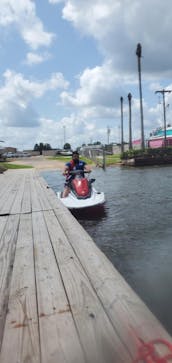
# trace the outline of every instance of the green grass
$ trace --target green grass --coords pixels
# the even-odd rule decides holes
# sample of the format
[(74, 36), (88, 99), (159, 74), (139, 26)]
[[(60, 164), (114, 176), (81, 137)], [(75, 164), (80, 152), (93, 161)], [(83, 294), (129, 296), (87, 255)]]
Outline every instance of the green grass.
[[(70, 156), (56, 156), (54, 157), (49, 157), (48, 159), (61, 161), (65, 163), (66, 163), (72, 159), (72, 157)], [(83, 156), (80, 156), (80, 159), (84, 161), (88, 164), (93, 164), (95, 163), (91, 160)]]
[[(119, 163), (121, 162), (120, 155), (121, 154), (117, 154), (113, 155), (107, 155), (106, 158), (106, 166), (110, 165), (114, 165)], [(48, 159), (61, 161), (65, 163), (72, 159), (71, 156), (56, 156), (54, 157), (49, 157)], [(91, 160), (83, 156), (80, 156), (80, 159), (84, 161), (88, 164), (90, 165), (94, 165), (95, 163)], [(100, 160), (98, 159), (96, 160), (100, 162)]]
[(107, 167), (109, 165), (113, 165), (117, 164), (121, 162), (120, 154), (116, 154), (112, 155), (107, 155), (106, 158), (106, 163)]
[(20, 169), (33, 168), (32, 166), (20, 165), (13, 164), (6, 162), (1, 162), (0, 164), (0, 168), (3, 167), (1, 168), (10, 169)]

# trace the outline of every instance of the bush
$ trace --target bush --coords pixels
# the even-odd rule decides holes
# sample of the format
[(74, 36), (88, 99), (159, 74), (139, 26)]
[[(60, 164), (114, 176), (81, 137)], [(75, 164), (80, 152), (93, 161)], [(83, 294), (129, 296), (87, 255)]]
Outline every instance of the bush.
[(134, 149), (126, 151), (121, 154), (121, 159), (124, 160), (135, 158), (144, 157), (152, 158), (153, 157), (157, 157), (172, 156), (172, 147), (168, 147), (164, 148), (152, 148), (154, 149), (148, 148), (144, 150), (142, 149)]

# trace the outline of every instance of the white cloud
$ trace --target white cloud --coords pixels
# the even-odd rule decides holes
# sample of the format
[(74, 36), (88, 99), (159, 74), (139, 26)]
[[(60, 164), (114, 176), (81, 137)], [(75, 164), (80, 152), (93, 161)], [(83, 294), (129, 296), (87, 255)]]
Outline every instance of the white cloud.
[(137, 43), (141, 42), (143, 47), (144, 63), (144, 70), (155, 74), (160, 73), (169, 72), (172, 76), (171, 67), (171, 56), (168, 50), (172, 48), (172, 38), (171, 36), (172, 26), (171, 22), (172, 12), (171, 0), (167, 0), (163, 2), (160, 0), (146, 0), (142, 1), (136, 0), (132, 0), (132, 5), (130, 0), (101, 0), (89, 0), (85, 1), (81, 0), (66, 0), (63, 10), (63, 18), (69, 21), (82, 33), (91, 36), (97, 40), (100, 48), (105, 56), (111, 59), (116, 67), (124, 71), (135, 71), (136, 65), (136, 59), (135, 52)]
[[(171, 18), (172, 14), (171, 0), (162, 1), (158, 0), (146, 0), (142, 1), (136, 0), (110, 0), (49, 0), (49, 4), (53, 5), (63, 3), (63, 20), (70, 22), (81, 35), (80, 40), (84, 42), (87, 36), (87, 46), (90, 38), (94, 38), (98, 50), (103, 58), (102, 64), (97, 65), (93, 55), (93, 66), (88, 65), (86, 69), (83, 68), (82, 57), (79, 65), (74, 68), (82, 71), (72, 85), (71, 91), (61, 74), (54, 74), (50, 79), (42, 81), (29, 80), (26, 76), (9, 71), (4, 74), (5, 80), (4, 86), (0, 88), (0, 113), (1, 125), (12, 125), (15, 134), (15, 126), (41, 125), (36, 127), (36, 134), (40, 141), (47, 142), (54, 145), (58, 145), (58, 138), (61, 147), (63, 142), (63, 126), (66, 125), (67, 140), (76, 147), (83, 142), (87, 142), (100, 140), (106, 143), (106, 130), (108, 124), (111, 129), (110, 139), (114, 141), (118, 139), (120, 120), (120, 97), (124, 96), (124, 107), (125, 139), (128, 135), (128, 105), (127, 94), (133, 91), (132, 107), (133, 137), (140, 137), (140, 109), (138, 85), (137, 59), (135, 54), (137, 43), (141, 42), (143, 51), (142, 64), (143, 96), (145, 128), (145, 133), (156, 126), (157, 122), (162, 124), (163, 117), (162, 110), (162, 104), (156, 104), (155, 90), (170, 86), (167, 78), (162, 83), (162, 76), (172, 78), (172, 57), (170, 51), (172, 44), (171, 32), (172, 28)], [(13, 25), (17, 28), (24, 40), (32, 49), (27, 55), (27, 64), (32, 65), (45, 61), (48, 54), (36, 52), (37, 48), (43, 45), (47, 46), (52, 43), (54, 35), (46, 31), (41, 20), (37, 17), (35, 5), (31, 0), (20, 1), (8, 0), (0, 0), (1, 4), (0, 23), (3, 27)], [(63, 107), (52, 111), (51, 115), (59, 115), (59, 122), (45, 118), (40, 120), (39, 116), (34, 109), (35, 99), (40, 99), (46, 92), (57, 89), (58, 86), (62, 89), (61, 98)], [(172, 112), (170, 107), (167, 112), (167, 121), (172, 117)], [(68, 43), (67, 32), (64, 32), (64, 42)], [(165, 101), (172, 102), (171, 95)], [(24, 136), (24, 128), (20, 127), (20, 131)], [(35, 128), (31, 136), (35, 139)], [(68, 72), (70, 73), (70, 58)]]
[(114, 90), (118, 90), (119, 96), (122, 89), (122, 86), (119, 81), (119, 76), (116, 75), (110, 63), (106, 63), (101, 66), (97, 66), (91, 69), (89, 68), (85, 69), (83, 73), (79, 77), (79, 81), (80, 87), (76, 90), (75, 94), (71, 94), (66, 92), (61, 93), (61, 98), (63, 103), (69, 105), (84, 107), (85, 106), (100, 106), (111, 107), (115, 104), (114, 94)]
[(49, 0), (49, 3), (52, 4), (57, 4), (65, 1), (63, 0)]
[(54, 38), (54, 34), (45, 31), (42, 23), (36, 15), (36, 8), (34, 3), (30, 0), (20, 0), (16, 1), (12, 0), (1, 0), (0, 7), (1, 7), (0, 16), (0, 26), (6, 27), (12, 24), (14, 24), (18, 30), (24, 40), (31, 48), (35, 50), (41, 46), (50, 46)]
[(40, 64), (48, 60), (51, 56), (51, 55), (47, 53), (39, 54), (30, 52), (28, 53), (27, 53), (25, 62), (23, 63), (25, 63), (32, 66), (32, 65), (39, 64)]
[(22, 74), (18, 74), (9, 70), (4, 73), (4, 85), (0, 89), (0, 119), (4, 122), (2, 123), (9, 126), (30, 127), (36, 126), (39, 124), (37, 112), (33, 109), (32, 105), (32, 101), (37, 98), (41, 98), (46, 92), (55, 90), (59, 88), (64, 88), (68, 87), (68, 82), (64, 80), (62, 73), (57, 73), (53, 74), (49, 80), (42, 82), (31, 81), (24, 78)]

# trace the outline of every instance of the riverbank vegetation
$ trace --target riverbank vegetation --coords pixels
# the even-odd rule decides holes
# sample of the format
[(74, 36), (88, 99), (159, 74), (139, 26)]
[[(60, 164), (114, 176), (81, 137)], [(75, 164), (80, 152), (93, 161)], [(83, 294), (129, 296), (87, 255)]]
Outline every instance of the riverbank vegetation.
[[(59, 156), (50, 157), (47, 159), (53, 160), (57, 160), (65, 163), (69, 162), (72, 158), (71, 156), (63, 156), (57, 155)], [(83, 156), (80, 156), (80, 160), (81, 159), (87, 163), (88, 164), (94, 164), (94, 162), (90, 159), (87, 158)]]
[(18, 165), (8, 162), (1, 162), (0, 165), (0, 172), (2, 172), (8, 169), (20, 169), (29, 168), (33, 168), (32, 166), (28, 165)]
[(143, 157), (147, 158), (149, 157), (154, 158), (171, 156), (172, 158), (172, 147), (168, 147), (164, 148), (160, 147), (162, 148), (147, 148), (143, 150), (144, 149), (134, 149), (126, 151), (121, 154), (121, 159), (124, 160), (130, 159), (133, 158)]
[[(120, 155), (121, 154), (116, 154), (112, 155), (106, 155), (106, 166), (112, 165), (119, 164), (121, 160)], [(102, 164), (102, 157), (97, 158), (97, 161), (94, 161), (90, 159), (83, 156), (80, 156), (80, 160), (81, 159), (87, 163), (87, 164), (92, 165), (97, 165), (97, 166)], [(49, 159), (54, 160), (63, 161), (61, 162), (67, 163), (70, 159), (71, 161), (71, 156), (57, 156), (53, 157), (49, 157)]]
[(122, 161), (121, 160), (120, 154), (114, 154), (112, 155), (107, 155), (106, 158), (106, 165), (108, 166), (118, 164)]

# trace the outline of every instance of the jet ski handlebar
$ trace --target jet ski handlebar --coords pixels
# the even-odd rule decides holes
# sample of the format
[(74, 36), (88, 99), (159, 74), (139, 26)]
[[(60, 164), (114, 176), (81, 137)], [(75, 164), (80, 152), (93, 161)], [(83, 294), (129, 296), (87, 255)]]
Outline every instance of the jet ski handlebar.
[(87, 170), (89, 171), (85, 170), (73, 170), (68, 173), (71, 175), (77, 175), (82, 173), (86, 174), (84, 173), (89, 173), (92, 171), (90, 170), (91, 171)]

